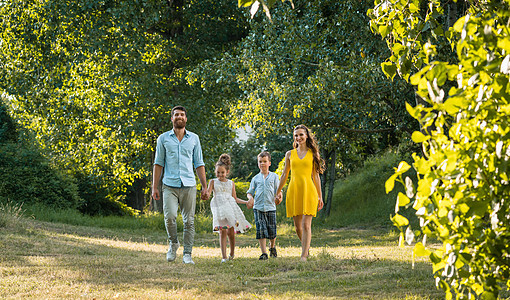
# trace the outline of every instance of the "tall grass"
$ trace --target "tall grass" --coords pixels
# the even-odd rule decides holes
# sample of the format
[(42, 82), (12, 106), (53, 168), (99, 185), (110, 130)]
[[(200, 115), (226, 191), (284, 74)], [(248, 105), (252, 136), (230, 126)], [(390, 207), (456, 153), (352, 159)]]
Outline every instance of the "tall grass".
[(17, 225), (20, 221), (24, 214), (24, 209), (22, 208), (23, 204), (20, 204), (9, 201), (4, 202), (0, 202), (0, 228), (5, 227), (13, 227)]
[(324, 225), (332, 227), (342, 227), (346, 226), (365, 227), (377, 226), (382, 227), (391, 227), (390, 215), (394, 214), (396, 197), (399, 191), (399, 185), (390, 193), (386, 195), (385, 188), (385, 182), (394, 172), (394, 168), (402, 160), (409, 156), (407, 152), (402, 153), (402, 151), (397, 149), (368, 159), (365, 163), (363, 167), (347, 177), (338, 181), (335, 186), (333, 194), (333, 201), (330, 216), (326, 219), (321, 221)]

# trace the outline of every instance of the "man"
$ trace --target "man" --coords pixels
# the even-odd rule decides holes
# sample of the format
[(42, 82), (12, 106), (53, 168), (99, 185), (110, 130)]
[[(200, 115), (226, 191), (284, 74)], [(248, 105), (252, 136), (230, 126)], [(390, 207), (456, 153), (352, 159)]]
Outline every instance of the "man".
[(163, 172), (163, 185), (162, 189), (163, 195), (163, 208), (165, 223), (169, 241), (169, 247), (166, 260), (170, 262), (176, 260), (176, 252), (180, 245), (177, 236), (177, 227), (176, 220), (178, 208), (180, 206), (184, 226), (183, 233), (183, 263), (188, 264), (194, 264), (191, 256), (195, 233), (194, 220), (196, 201), (196, 183), (193, 168), (195, 168), (201, 184), (201, 198), (205, 200), (209, 198), (207, 190), (205, 167), (203, 160), (202, 151), (198, 135), (186, 130), (187, 116), (185, 107), (177, 106), (171, 110), (171, 118), (173, 129), (160, 135), (157, 140), (156, 152), (153, 172), (152, 197), (156, 200), (160, 200), (159, 181)]

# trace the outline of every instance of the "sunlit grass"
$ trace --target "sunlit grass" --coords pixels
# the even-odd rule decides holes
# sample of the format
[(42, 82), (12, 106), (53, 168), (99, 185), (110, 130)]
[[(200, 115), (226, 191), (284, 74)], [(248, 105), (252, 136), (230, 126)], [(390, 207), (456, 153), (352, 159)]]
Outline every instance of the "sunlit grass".
[(220, 252), (217, 235), (210, 233), (197, 233), (193, 255), (196, 265), (190, 266), (182, 264), (182, 247), (175, 263), (168, 263), (165, 259), (167, 247), (163, 232), (116, 230), (27, 220), (23, 226), (14, 229), (0, 228), (0, 298), (111, 299), (275, 299), (442, 299), (442, 292), (435, 289), (430, 264), (420, 259), (412, 270), (410, 248), (399, 248), (396, 244), (396, 234), (372, 230), (314, 230), (310, 260), (305, 263), (300, 262), (300, 247), (292, 227), (284, 224), (278, 228), (277, 246), (280, 257), (266, 261), (259, 261), (260, 250), (253, 231), (246, 235), (237, 235), (236, 259), (225, 264), (220, 263)]

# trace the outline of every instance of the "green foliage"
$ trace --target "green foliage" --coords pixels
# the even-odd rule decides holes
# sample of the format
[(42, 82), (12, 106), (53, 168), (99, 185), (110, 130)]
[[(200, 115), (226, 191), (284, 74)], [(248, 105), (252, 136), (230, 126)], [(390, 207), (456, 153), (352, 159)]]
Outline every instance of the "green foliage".
[(7, 143), (5, 144), (0, 144), (0, 200), (4, 199), (19, 204), (30, 204), (39, 203), (50, 207), (59, 208), (76, 208), (81, 204), (82, 200), (78, 195), (78, 191), (76, 183), (73, 177), (54, 168), (48, 162), (35, 148), (20, 144)]
[(241, 141), (233, 144), (230, 151), (232, 159), (233, 168), (231, 173), (231, 177), (244, 179), (251, 182), (251, 178), (260, 172), (258, 165), (258, 154), (264, 150), (270, 152), (271, 156), (271, 165), (269, 169), (272, 171), (276, 170), (280, 161), (285, 157), (285, 153), (292, 147), (292, 137), (290, 134), (286, 135), (278, 135), (275, 134), (264, 137), (262, 136), (252, 135), (245, 141)]
[(295, 1), (295, 9), (286, 3), (274, 6), (272, 13), (273, 22), (269, 23), (265, 17), (254, 17), (250, 24), (251, 30), (242, 43), (219, 58), (205, 61), (188, 76), (188, 81), (194, 85), (200, 85), (205, 91), (222, 90), (223, 94), (219, 96), (230, 104), (230, 110), (226, 116), (230, 125), (237, 128), (249, 125), (261, 136), (289, 135), (296, 124), (305, 124), (313, 129), (323, 150), (328, 152), (337, 148), (337, 158), (347, 166), (353, 157), (376, 153), (390, 144), (397, 145), (404, 131), (413, 129), (418, 124), (404, 113), (405, 101), (413, 98), (413, 91), (402, 79), (392, 82), (385, 77), (379, 66), (387, 52), (383, 41), (373, 36), (366, 24), (368, 20), (366, 13), (371, 4), (367, 1), (342, 1), (317, 0), (313, 1)]
[[(510, 288), (510, 233), (508, 164), (510, 159), (510, 125), (508, 115), (510, 111), (510, 12), (510, 3), (506, 1), (465, 2), (467, 10), (459, 12), (460, 18), (455, 15), (446, 32), (440, 24), (445, 12), (456, 8), (457, 3), (429, 1), (422, 5), (417, 1), (376, 1), (371, 23), (374, 31), (385, 34), (393, 54), (390, 60), (395, 64), (399, 74), (415, 85), (422, 102), (415, 106), (407, 105), (408, 113), (419, 121), (424, 130), (413, 134), (413, 140), (423, 146), (423, 156), (414, 154), (412, 166), (417, 174), (414, 182), (405, 172), (412, 167), (402, 162), (386, 183), (387, 191), (392, 190), (395, 180), (406, 186), (406, 193), (398, 195), (397, 206), (412, 206), (419, 218), (422, 232), (441, 241), (443, 246), (438, 249), (429, 249), (421, 242), (416, 244), (415, 255), (430, 256), (438, 287), (444, 289), (447, 299), (458, 298), (496, 299), (503, 285)], [(452, 49), (450, 60), (442, 61), (438, 49)], [(398, 227), (406, 226), (407, 219), (396, 214), (393, 220)], [(405, 235), (409, 242), (413, 240), (413, 235)], [(423, 34), (436, 38), (424, 39)], [(413, 74), (410, 65), (418, 71)]]
[(6, 108), (1, 100), (0, 101), (0, 144), (6, 142), (13, 142), (17, 140), (17, 135), (15, 126)]
[[(83, 198), (97, 203), (87, 203), (87, 212), (100, 212), (112, 209), (95, 207), (122, 202), (125, 189), (137, 178), (149, 178), (152, 168), (151, 159), (157, 136), (171, 128), (169, 109), (178, 104), (186, 106), (189, 111), (189, 129), (203, 137), (202, 146), (206, 154), (218, 144), (226, 144), (232, 137), (231, 130), (215, 116), (222, 108), (221, 104), (211, 101), (199, 89), (189, 88), (184, 79), (185, 69), (204, 59), (213, 56), (241, 38), (246, 33), (241, 11), (227, 1), (157, 1), (153, 0), (103, 1), (88, 0), (76, 2), (54, 0), (40, 1), (15, 1), (2, 2), (0, 9), (1, 18), (0, 27), (0, 89), (6, 101), (9, 111), (20, 127), (27, 129), (24, 134), (33, 136), (37, 144), (58, 168), (69, 171), (85, 181), (84, 185), (95, 189), (82, 192), (91, 195)], [(208, 163), (215, 157), (215, 151), (212, 156), (205, 155)]]

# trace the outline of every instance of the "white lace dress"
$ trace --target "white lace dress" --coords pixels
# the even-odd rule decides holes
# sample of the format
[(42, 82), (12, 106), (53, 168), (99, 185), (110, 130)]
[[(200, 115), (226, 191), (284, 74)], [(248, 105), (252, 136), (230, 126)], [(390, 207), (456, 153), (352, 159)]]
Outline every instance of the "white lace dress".
[(244, 215), (232, 195), (233, 181), (229, 180), (222, 182), (217, 179), (213, 179), (214, 181), (213, 197), (210, 203), (211, 210), (213, 217), (213, 231), (218, 233), (220, 229), (226, 229), (234, 227), (236, 233), (244, 233), (253, 226), (246, 220)]

